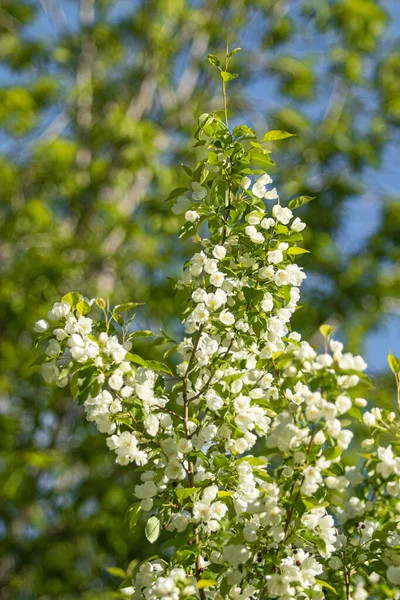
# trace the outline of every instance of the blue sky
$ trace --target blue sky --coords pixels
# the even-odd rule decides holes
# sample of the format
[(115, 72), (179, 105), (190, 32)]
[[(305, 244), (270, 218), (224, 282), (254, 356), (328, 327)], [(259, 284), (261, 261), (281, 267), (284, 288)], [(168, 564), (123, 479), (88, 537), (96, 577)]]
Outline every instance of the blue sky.
[[(369, 169), (365, 175), (365, 192), (360, 196), (350, 200), (347, 205), (341, 231), (338, 240), (344, 253), (356, 253), (377, 226), (380, 214), (379, 204), (374, 198), (374, 193), (396, 196), (399, 188), (399, 168), (400, 150), (396, 139), (387, 145), (382, 166), (377, 170)], [(366, 359), (372, 371), (378, 371), (386, 368), (386, 357), (389, 351), (400, 356), (400, 315), (387, 314), (379, 329), (368, 336), (366, 346)], [(251, 94), (260, 112), (279, 105), (279, 93), (270, 80), (260, 79), (250, 85)], [(56, 18), (61, 28), (66, 24), (71, 31), (77, 28), (79, 3), (66, 0), (49, 0), (46, 4), (58, 6), (61, 10), (56, 12)], [(33, 37), (57, 37), (57, 29), (45, 11), (41, 9), (41, 14), (28, 33)], [(393, 0), (385, 0), (382, 4), (392, 16), (392, 22), (386, 36), (387, 42), (400, 37), (400, 2)], [(316, 36), (305, 41), (300, 39), (295, 45), (296, 56), (301, 57), (303, 52), (321, 52), (320, 41)], [(242, 42), (244, 46), (251, 46), (257, 37), (257, 23), (249, 23), (248, 34)], [(114, 9), (116, 14), (132, 8), (133, 0), (116, 0)], [(10, 80), (10, 75), (6, 69), (0, 67), (0, 84), (7, 84)], [(325, 107), (321, 101), (314, 109), (324, 111)], [(3, 150), (7, 140), (0, 139)]]

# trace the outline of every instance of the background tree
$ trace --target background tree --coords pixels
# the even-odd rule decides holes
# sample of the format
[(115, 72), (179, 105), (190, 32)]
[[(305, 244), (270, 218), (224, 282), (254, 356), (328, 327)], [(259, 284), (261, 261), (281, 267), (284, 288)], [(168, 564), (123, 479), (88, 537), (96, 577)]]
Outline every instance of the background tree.
[[(77, 287), (90, 295), (109, 293), (109, 299), (146, 301), (146, 316), (141, 324), (164, 327), (173, 336), (177, 324), (171, 321), (173, 298), (163, 273), (174, 273), (178, 260), (174, 239), (179, 224), (164, 202), (169, 190), (182, 183), (172, 166), (179, 162), (195, 115), (221, 106), (219, 87), (205, 61), (208, 52), (218, 54), (227, 39), (243, 47), (240, 84), (233, 84), (229, 109), (233, 123), (244, 112), (256, 130), (283, 128), (299, 135), (288, 141), (279, 165), (289, 173), (280, 189), (287, 198), (303, 194), (318, 196), (310, 211), (304, 208), (308, 229), (305, 246), (312, 251), (312, 263), (303, 262), (309, 277), (305, 292), (313, 308), (305, 318), (299, 310), (294, 327), (310, 336), (327, 319), (342, 325), (340, 332), (354, 352), (361, 350), (366, 334), (381, 324), (388, 312), (398, 312), (399, 272), (393, 267), (400, 254), (395, 242), (400, 220), (399, 203), (389, 194), (392, 177), (385, 164), (393, 155), (400, 115), (398, 79), (400, 56), (394, 26), (398, 20), (396, 4), (367, 0), (301, 1), (293, 4), (277, 0), (229, 1), (150, 0), (133, 3), (87, 0), (72, 2), (3, 0), (0, 10), (2, 72), (0, 98), (1, 151), (1, 276), (0, 305), (3, 323), (1, 344), (3, 401), (0, 427), (3, 450), (0, 483), (3, 496), (0, 535), (4, 547), (0, 564), (2, 598), (41, 598), (107, 598), (107, 575), (103, 570), (114, 558), (120, 565), (148, 551), (140, 536), (120, 527), (120, 514), (128, 507), (133, 481), (115, 465), (91, 428), (82, 426), (81, 411), (71, 409), (68, 392), (50, 394), (28, 368), (31, 326), (63, 292)], [(364, 215), (373, 208), (368, 237), (353, 213)], [(161, 356), (162, 346), (148, 350)]]

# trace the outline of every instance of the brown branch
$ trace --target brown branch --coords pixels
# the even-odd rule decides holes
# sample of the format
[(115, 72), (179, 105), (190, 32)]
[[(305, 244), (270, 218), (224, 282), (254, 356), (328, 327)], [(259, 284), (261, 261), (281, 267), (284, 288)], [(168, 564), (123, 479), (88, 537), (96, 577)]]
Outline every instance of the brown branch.
[(346, 600), (350, 600), (351, 599), (350, 590), (350, 574), (346, 566), (344, 574), (345, 581), (346, 595)]
[(196, 352), (204, 326), (205, 325), (201, 324), (198, 330), (196, 338), (191, 355), (189, 359), (188, 365), (185, 374), (183, 378), (184, 387), (186, 388), (186, 385), (191, 367), (195, 356), (195, 352)]
[(156, 404), (155, 407), (166, 412), (172, 416), (173, 416), (181, 420), (182, 421), (184, 421), (184, 418), (180, 415), (169, 409)]

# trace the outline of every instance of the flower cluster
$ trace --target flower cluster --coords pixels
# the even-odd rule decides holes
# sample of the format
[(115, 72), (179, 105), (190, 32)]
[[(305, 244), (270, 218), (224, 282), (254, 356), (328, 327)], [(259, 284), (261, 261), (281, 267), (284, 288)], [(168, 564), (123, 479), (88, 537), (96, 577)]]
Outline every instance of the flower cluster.
[[(248, 126), (237, 126), (232, 133), (217, 115), (201, 115), (197, 137), (205, 155), (192, 172), (185, 194), (181, 188), (171, 194), (174, 214), (185, 216), (180, 238), (192, 238), (198, 245), (176, 284), (176, 302), (186, 334), (180, 344), (172, 344), (166, 355), (177, 358), (166, 364), (134, 354), (136, 337), (150, 337), (150, 332), (133, 330), (120, 313), (134, 307), (132, 302), (109, 311), (103, 299), (89, 300), (76, 293), (67, 294), (35, 327), (45, 348), (41, 361), (45, 381), (63, 386), (70, 382), (73, 395), (84, 405), (86, 416), (107, 438), (107, 444), (119, 464), (140, 467), (140, 481), (134, 488), (135, 501), (130, 510), (131, 528), (146, 522), (146, 538), (153, 544), (161, 536), (160, 559), (139, 563), (125, 579), (133, 598), (175, 600), (215, 598), (252, 600), (337, 597), (335, 589), (343, 590), (343, 599), (365, 600), (371, 591), (384, 590), (384, 577), (396, 586), (400, 581), (400, 504), (396, 503), (400, 479), (400, 432), (395, 420), (376, 409), (360, 414), (367, 402), (360, 394), (368, 384), (364, 359), (343, 351), (343, 345), (332, 338), (329, 326), (321, 328), (325, 341), (324, 351), (318, 352), (289, 325), (293, 313), (299, 309), (300, 287), (306, 275), (294, 259), (305, 251), (298, 246), (305, 225), (292, 211), (312, 199), (300, 196), (284, 208), (268, 174), (253, 165), (273, 162)], [(363, 464), (343, 467), (342, 456), (352, 442), (354, 423), (372, 428), (371, 437), (363, 441)], [(104, 311), (104, 320), (86, 316), (99, 308)], [(207, 221), (210, 237), (201, 237), (203, 222)], [(392, 443), (378, 442), (384, 434), (392, 435)]]

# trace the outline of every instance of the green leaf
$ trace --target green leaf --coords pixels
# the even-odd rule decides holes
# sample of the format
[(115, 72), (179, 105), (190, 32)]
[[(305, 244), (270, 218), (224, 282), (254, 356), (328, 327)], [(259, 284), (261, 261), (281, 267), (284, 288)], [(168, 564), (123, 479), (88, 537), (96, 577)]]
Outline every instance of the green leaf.
[(129, 361), (142, 366), (148, 367), (148, 365), (145, 359), (136, 354), (130, 353), (128, 352), (125, 357)]
[(228, 58), (232, 58), (234, 55), (240, 51), (242, 50), (240, 49), (242, 48), (238, 47), (234, 49), (229, 53)]
[(227, 83), (232, 80), (238, 77), (238, 74), (232, 73), (230, 73), (226, 71), (221, 71), (220, 74), (225, 83)]
[(352, 407), (348, 412), (348, 414), (354, 418), (359, 422), (362, 423), (362, 421), (363, 423), (362, 414), (359, 408), (355, 407)]
[(302, 498), (302, 502), (307, 510), (313, 510), (317, 508), (324, 508), (330, 504), (326, 501), (324, 502), (320, 502), (316, 499), (308, 498)]
[(399, 359), (392, 354), (392, 352), (390, 352), (388, 356), (388, 363), (390, 368), (396, 377), (400, 372), (400, 359)]
[(43, 364), (45, 362), (50, 360), (50, 357), (43, 353), (38, 356), (31, 362), (29, 366), (32, 367), (39, 366)]
[(173, 373), (169, 366), (165, 364), (158, 361), (152, 360), (147, 360), (146, 362), (147, 366), (155, 371), (166, 373), (172, 375), (173, 375)]
[(76, 306), (76, 311), (79, 313), (77, 314), (83, 315), (87, 314), (90, 312), (91, 308), (89, 304), (83, 300), (82, 300), (78, 302)]
[(263, 142), (270, 141), (275, 141), (295, 136), (296, 134), (285, 132), (287, 131), (279, 130), (271, 130), (266, 133), (263, 138)]
[(144, 305), (144, 303), (131, 302), (127, 302), (127, 303), (120, 304), (115, 306), (114, 309), (114, 310), (118, 312), (132, 309), (138, 306)]
[(140, 502), (135, 502), (129, 509), (129, 524), (131, 529), (134, 529), (137, 524), (142, 513), (142, 509), (141, 504)]
[(263, 466), (267, 465), (267, 460), (261, 457), (247, 456), (245, 456), (237, 460), (237, 464), (239, 464), (243, 462), (247, 462), (252, 466)]
[(220, 592), (221, 594), (224, 598), (227, 597), (232, 587), (233, 586), (229, 584), (226, 577), (224, 577), (221, 583), (220, 588)]
[(325, 338), (329, 336), (335, 331), (335, 327), (328, 324), (324, 324), (319, 327), (319, 330), (323, 337)]
[(175, 309), (179, 314), (184, 313), (188, 306), (189, 301), (191, 296), (190, 293), (187, 288), (183, 288), (177, 290), (174, 300), (174, 305)]
[(239, 125), (241, 126), (236, 126), (233, 130), (233, 134), (236, 138), (243, 137), (256, 137), (255, 131), (247, 126), (245, 125)]
[(315, 197), (305, 196), (301, 196), (291, 200), (288, 205), (288, 208), (292, 210), (296, 209), (308, 203), (314, 199), (315, 199)]
[(172, 346), (164, 353), (163, 357), (164, 359), (168, 359), (176, 352), (179, 345), (179, 344), (174, 343), (176, 344), (172, 344)]
[(338, 447), (331, 447), (325, 450), (324, 449), (323, 456), (328, 460), (333, 460), (339, 457), (342, 453), (342, 449)]
[(306, 253), (307, 253), (311, 252), (303, 248), (297, 247), (292, 247), (287, 250), (287, 254), (290, 255), (300, 255)]
[(102, 298), (96, 298), (95, 302), (98, 307), (103, 310), (105, 310), (106, 306), (106, 303), (104, 299)]
[(122, 569), (117, 567), (110, 567), (106, 569), (108, 573), (109, 573), (114, 576), (118, 577), (125, 578), (127, 577), (127, 573)]
[(181, 164), (181, 165), (186, 174), (191, 178), (192, 178), (193, 173), (191, 169), (187, 166), (182, 163)]
[(271, 152), (272, 151), (265, 148), (260, 144), (259, 143), (254, 141), (250, 141), (250, 145), (260, 150), (264, 155), (266, 154), (270, 154)]
[(252, 152), (251, 155), (251, 160), (264, 165), (274, 165), (276, 164), (274, 160), (269, 157), (268, 154), (266, 154), (259, 152)]
[(330, 584), (324, 580), (316, 579), (316, 583), (323, 587), (324, 587), (332, 591), (337, 595), (337, 592), (335, 588)]
[(187, 188), (182, 187), (178, 187), (173, 190), (166, 199), (165, 202), (167, 202), (181, 195), (185, 195), (188, 190)]
[(229, 463), (229, 461), (227, 457), (223, 455), (214, 455), (213, 462), (216, 469), (218, 470), (228, 465)]
[(152, 331), (148, 330), (140, 330), (133, 332), (129, 337), (129, 339), (133, 338), (142, 337), (146, 337), (155, 336), (155, 335)]
[(259, 478), (260, 478), (265, 481), (271, 481), (271, 477), (268, 473), (267, 471), (258, 468), (254, 468), (256, 469), (253, 469), (253, 473)]
[(204, 588), (216, 586), (217, 582), (215, 580), (211, 579), (202, 579), (197, 582), (197, 585), (198, 589), (204, 589)]
[(219, 58), (215, 55), (211, 54), (208, 54), (208, 61), (215, 66), (218, 67), (220, 66), (220, 62)]
[(202, 218), (193, 223), (188, 222), (183, 225), (180, 231), (179, 236), (180, 241), (184, 241), (195, 235), (199, 226), (201, 222), (205, 220), (205, 219), (204, 215)]
[(82, 294), (78, 292), (70, 292), (65, 295), (61, 298), (61, 302), (67, 302), (70, 306), (72, 308), (79, 302), (82, 300)]
[(111, 312), (113, 318), (116, 322), (116, 323), (122, 327), (124, 324), (125, 323), (124, 319), (121, 315), (114, 311)]
[(181, 504), (186, 498), (187, 498), (194, 495), (194, 494), (200, 490), (200, 488), (197, 488), (193, 487), (191, 488), (187, 488), (177, 489), (175, 492), (178, 499)]
[(217, 495), (219, 499), (220, 498), (229, 498), (233, 496), (234, 494), (234, 492), (232, 491), (228, 491), (220, 490)]
[(159, 519), (155, 516), (152, 516), (148, 521), (145, 528), (145, 535), (148, 541), (153, 544), (158, 539), (160, 532), (160, 523)]

